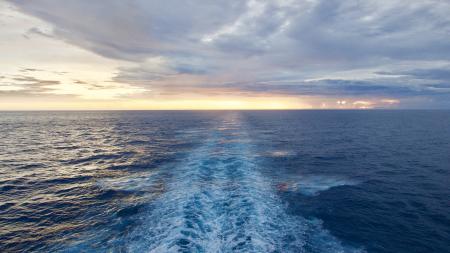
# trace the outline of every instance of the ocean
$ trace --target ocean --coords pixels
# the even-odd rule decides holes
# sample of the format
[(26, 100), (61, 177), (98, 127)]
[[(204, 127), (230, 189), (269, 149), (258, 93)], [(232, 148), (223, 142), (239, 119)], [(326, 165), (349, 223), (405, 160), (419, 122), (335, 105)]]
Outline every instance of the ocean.
[(330, 253), (335, 252), (450, 253), (450, 110), (307, 110), (303, 111), (129, 111), (49, 112), (0, 112), (0, 252), (292, 252)]

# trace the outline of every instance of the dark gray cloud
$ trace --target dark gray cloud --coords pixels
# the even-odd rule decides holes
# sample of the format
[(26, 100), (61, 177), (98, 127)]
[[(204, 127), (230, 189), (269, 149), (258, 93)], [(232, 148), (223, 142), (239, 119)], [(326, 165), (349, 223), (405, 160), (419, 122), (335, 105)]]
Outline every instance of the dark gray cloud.
[[(8, 83), (4, 82), (0, 82), (0, 86), (9, 85), (11, 82), (16, 84), (14, 85), (20, 87), (20, 89), (14, 90), (4, 90), (0, 89), (0, 95), (21, 96), (41, 94), (53, 90), (47, 86), (57, 85), (61, 82), (54, 80), (48, 80), (38, 79), (34, 77), (27, 75), (16, 75), (8, 78), (9, 79)], [(33, 69), (25, 72), (30, 72), (36, 71)]]
[(411, 76), (415, 78), (427, 80), (427, 79), (436, 80), (446, 81), (450, 83), (450, 69), (414, 69), (407, 71), (401, 72), (401, 74)]
[(214, 85), (218, 88), (229, 89), (234, 89), (253, 94), (258, 93), (269, 93), (289, 95), (314, 96), (345, 97), (359, 97), (363, 98), (378, 97), (403, 98), (421, 96), (450, 96), (450, 89), (444, 90), (438, 90), (438, 88), (449, 88), (450, 86), (446, 84), (425, 84), (418, 86), (405, 85), (401, 86), (396, 83), (383, 82), (379, 81), (362, 81), (330, 79), (330, 80), (311, 81), (307, 82), (287, 83), (279, 82), (274, 84), (273, 82), (269, 83), (231, 83), (220, 85)]
[(443, 59), (448, 60), (450, 56), (450, 44), (448, 39), (450, 34), (450, 19), (447, 13), (450, 9), (450, 2), (442, 1), (399, 1), (350, 1), (329, 0), (317, 2), (306, 15), (298, 15), (290, 31), (290, 37), (301, 45), (299, 49), (312, 57), (341, 60), (356, 61), (375, 61), (379, 58), (392, 59)]
[(23, 68), (19, 70), (19, 71), (23, 73), (32, 72), (36, 72), (43, 71), (43, 70), (35, 68)]
[[(53, 80), (37, 78), (31, 75), (34, 72), (43, 70), (34, 69), (30, 68), (25, 68), (20, 71), (25, 74), (9, 76), (4, 76), (0, 77), (0, 96), (15, 96), (19, 97), (34, 96), (40, 96), (44, 95), (49, 96), (55, 96), (54, 91), (58, 90), (57, 86), (61, 84), (61, 81), (57, 80)], [(80, 80), (73, 80), (73, 84), (77, 85), (82, 86), (89, 90), (97, 90), (107, 89), (111, 88), (107, 85), (101, 85)], [(2, 87), (6, 88), (10, 87), (11, 84), (18, 89), (1, 89)], [(68, 96), (68, 94), (60, 94), (63, 95)], [(5, 81), (1, 79), (8, 79)]]
[(34, 28), (30, 28), (24, 35), (27, 39), (30, 39), (30, 36), (35, 35), (41, 36), (49, 38), (57, 38), (51, 34), (48, 33), (43, 31), (36, 27), (32, 27)]

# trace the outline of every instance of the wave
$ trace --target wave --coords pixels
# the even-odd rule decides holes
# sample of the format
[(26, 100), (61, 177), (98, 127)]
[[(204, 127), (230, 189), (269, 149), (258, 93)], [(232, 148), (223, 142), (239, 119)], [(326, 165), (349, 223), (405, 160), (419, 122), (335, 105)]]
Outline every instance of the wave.
[(280, 191), (287, 191), (298, 192), (304, 195), (309, 196), (316, 196), (322, 192), (330, 189), (335, 187), (344, 186), (350, 186), (358, 184), (358, 182), (350, 179), (337, 176), (313, 175), (315, 176), (305, 176), (298, 178), (294, 180), (292, 178), (282, 181), (277, 184), (277, 189)]
[(127, 176), (103, 179), (97, 182), (97, 185), (103, 189), (110, 190), (135, 191), (144, 190), (150, 186), (155, 184), (156, 178), (156, 172), (152, 171), (148, 171), (150, 172), (137, 173)]
[[(270, 180), (259, 173), (252, 147), (244, 129), (236, 117), (223, 121), (219, 128), (210, 131), (210, 136), (204, 145), (195, 150), (181, 163), (171, 168), (165, 168), (166, 177), (165, 192), (145, 207), (140, 206), (136, 209), (125, 210), (137, 215), (138, 225), (130, 232), (115, 240), (114, 247), (126, 252), (324, 252), (361, 252), (361, 250), (345, 246), (323, 228), (320, 220), (314, 220), (288, 214), (282, 201), (277, 195)], [(140, 190), (143, 186), (152, 184), (154, 176), (152, 174), (149, 178), (143, 177), (118, 181), (102, 182), (115, 189)], [(73, 248), (79, 250), (88, 247), (84, 243)]]

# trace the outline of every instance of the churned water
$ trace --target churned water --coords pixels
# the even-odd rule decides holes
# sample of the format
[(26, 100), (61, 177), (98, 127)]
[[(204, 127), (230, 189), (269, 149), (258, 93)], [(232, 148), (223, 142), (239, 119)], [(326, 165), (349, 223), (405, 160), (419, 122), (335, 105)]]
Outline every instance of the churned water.
[(450, 252), (450, 127), (450, 111), (208, 111), (199, 112), (179, 111), (154, 112), (0, 112), (0, 252), (318, 252)]

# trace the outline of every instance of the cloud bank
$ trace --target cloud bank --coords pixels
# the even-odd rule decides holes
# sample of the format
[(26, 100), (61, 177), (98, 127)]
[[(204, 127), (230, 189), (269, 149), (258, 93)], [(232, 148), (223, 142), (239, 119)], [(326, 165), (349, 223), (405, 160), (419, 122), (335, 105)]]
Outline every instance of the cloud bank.
[[(56, 40), (87, 51), (109, 60), (118, 62), (107, 81), (123, 85), (136, 91), (121, 95), (155, 96), (201, 94), (227, 94), (243, 96), (260, 96), (269, 94), (312, 98), (318, 102), (322, 97), (325, 102), (345, 100), (357, 101), (378, 101), (378, 106), (387, 106), (382, 101), (397, 101), (401, 103), (386, 103), (390, 106), (430, 108), (450, 108), (450, 5), (449, 1), (429, 0), (406, 1), (396, 0), (283, 0), (261, 1), (254, 0), (220, 1), (178, 1), (114, 0), (108, 1), (74, 0), (59, 1), (55, 0), (11, 0), (3, 12), (16, 11), (37, 19), (46, 24), (44, 28), (37, 23), (22, 34), (29, 38), (44, 37), (49, 40)], [(36, 86), (49, 89), (45, 83)], [(4, 88), (1, 92), (13, 92)], [(30, 69), (40, 66), (25, 66)]]

